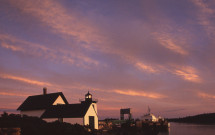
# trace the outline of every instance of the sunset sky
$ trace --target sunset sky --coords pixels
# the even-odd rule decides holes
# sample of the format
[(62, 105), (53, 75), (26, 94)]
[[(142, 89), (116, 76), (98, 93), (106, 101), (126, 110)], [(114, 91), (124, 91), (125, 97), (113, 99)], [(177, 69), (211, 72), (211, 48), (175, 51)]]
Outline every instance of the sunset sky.
[(84, 96), (89, 90), (93, 97), (99, 100), (98, 105), (99, 119), (110, 117), (119, 118), (119, 109), (128, 107), (132, 108), (132, 113), (135, 118), (139, 117), (147, 112), (147, 107), (150, 106), (152, 112), (156, 115), (160, 115), (164, 117), (180, 117), (204, 113), (215, 112), (215, 0), (209, 0), (93, 0), (0, 0), (0, 112), (5, 111), (14, 112), (18, 107), (28, 96), (42, 94), (43, 87), (47, 87), (48, 93), (59, 92), (63, 92), (69, 103), (78, 103), (80, 98), (84, 98)]

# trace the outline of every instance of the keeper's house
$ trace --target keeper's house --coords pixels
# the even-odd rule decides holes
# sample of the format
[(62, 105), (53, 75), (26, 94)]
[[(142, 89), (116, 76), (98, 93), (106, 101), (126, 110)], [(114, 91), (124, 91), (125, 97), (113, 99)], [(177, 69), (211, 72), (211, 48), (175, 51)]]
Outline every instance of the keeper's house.
[(80, 99), (81, 103), (75, 104), (69, 104), (62, 92), (54, 93), (47, 94), (47, 89), (45, 88), (43, 89), (43, 93), (42, 95), (38, 95), (30, 96), (21, 104), (17, 110), (20, 110), (20, 114), (23, 115), (34, 116), (39, 117), (48, 122), (56, 121), (56, 120), (73, 124), (79, 124), (84, 126), (88, 126), (91, 128), (98, 129), (98, 121), (97, 104), (97, 100), (93, 100), (92, 96), (89, 92), (85, 95), (85, 99), (81, 101)]

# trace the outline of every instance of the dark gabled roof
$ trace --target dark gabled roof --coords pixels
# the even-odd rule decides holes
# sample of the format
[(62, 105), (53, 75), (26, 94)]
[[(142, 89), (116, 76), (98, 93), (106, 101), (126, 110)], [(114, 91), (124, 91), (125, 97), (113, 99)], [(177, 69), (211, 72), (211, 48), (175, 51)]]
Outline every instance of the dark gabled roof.
[(49, 108), (45, 111), (41, 117), (42, 118), (79, 118), (84, 117), (91, 104), (92, 103), (82, 103), (78, 104), (74, 104), (60, 105), (54, 105)]
[(62, 92), (57, 92), (59, 93), (53, 93), (42, 95), (29, 96), (18, 108), (17, 110), (25, 111), (28, 110), (32, 110), (45, 109), (51, 106), (58, 97), (61, 96), (63, 100), (67, 105), (68, 103), (68, 102)]

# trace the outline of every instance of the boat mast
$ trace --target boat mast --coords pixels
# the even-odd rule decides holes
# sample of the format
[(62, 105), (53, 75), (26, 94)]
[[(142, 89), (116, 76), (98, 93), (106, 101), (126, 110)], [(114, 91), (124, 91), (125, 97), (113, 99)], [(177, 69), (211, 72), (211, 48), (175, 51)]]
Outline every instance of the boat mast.
[(149, 106), (148, 107), (148, 114), (150, 114), (151, 110)]

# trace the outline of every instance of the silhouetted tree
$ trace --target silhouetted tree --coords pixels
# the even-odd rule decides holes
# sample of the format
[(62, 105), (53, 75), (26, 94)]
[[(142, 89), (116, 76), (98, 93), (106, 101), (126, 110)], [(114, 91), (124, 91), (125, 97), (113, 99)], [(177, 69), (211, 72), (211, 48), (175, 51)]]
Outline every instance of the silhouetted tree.
[(204, 124), (215, 124), (215, 113), (209, 113), (207, 114), (202, 114), (193, 116), (189, 116), (182, 118), (177, 118), (169, 119), (170, 122), (178, 122), (189, 123)]
[(15, 114), (10, 114), (9, 116), (6, 112), (2, 114), (0, 118), (0, 128), (4, 128), (17, 127), (21, 128), (21, 135), (62, 135), (90, 135), (87, 130), (83, 126), (76, 124), (72, 125), (68, 123), (55, 122), (49, 123), (48, 123), (41, 119), (36, 117), (33, 117), (23, 116)]

